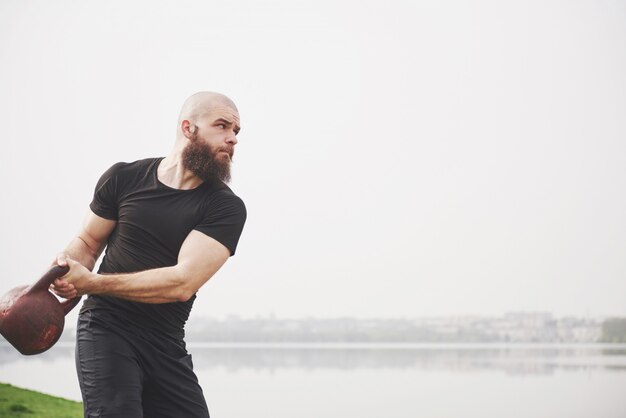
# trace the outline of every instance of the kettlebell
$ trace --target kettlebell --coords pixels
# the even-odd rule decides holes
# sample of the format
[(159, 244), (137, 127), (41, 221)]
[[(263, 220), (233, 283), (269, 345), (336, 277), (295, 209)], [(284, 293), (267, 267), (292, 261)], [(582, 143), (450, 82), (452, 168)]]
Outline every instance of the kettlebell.
[(54, 280), (63, 276), (69, 271), (69, 266), (54, 266), (46, 273), (32, 286), (19, 286), (6, 293), (0, 300), (0, 332), (22, 355), (32, 355), (41, 353), (52, 347), (59, 339), (63, 331), (65, 315), (77, 305), (81, 298), (77, 297), (60, 302), (48, 289)]

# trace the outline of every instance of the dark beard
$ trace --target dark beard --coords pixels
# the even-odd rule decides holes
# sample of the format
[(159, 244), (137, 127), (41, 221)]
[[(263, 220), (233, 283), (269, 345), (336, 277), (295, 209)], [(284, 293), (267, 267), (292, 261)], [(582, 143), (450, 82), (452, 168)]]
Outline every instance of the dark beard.
[[(215, 180), (220, 180), (227, 184), (231, 179), (230, 166), (231, 160), (219, 155), (220, 150), (214, 151), (209, 144), (197, 140), (193, 140), (184, 149), (182, 155), (184, 167), (189, 170), (200, 179), (206, 182), (211, 182)], [(232, 159), (233, 152), (232, 148), (223, 150), (228, 152)]]

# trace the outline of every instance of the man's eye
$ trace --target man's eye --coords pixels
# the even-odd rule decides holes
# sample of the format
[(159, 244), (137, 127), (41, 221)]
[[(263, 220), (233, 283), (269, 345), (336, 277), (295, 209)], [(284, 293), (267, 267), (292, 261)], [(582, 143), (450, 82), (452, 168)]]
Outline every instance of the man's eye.
[(225, 124), (219, 124), (218, 126), (223, 129), (225, 128)]

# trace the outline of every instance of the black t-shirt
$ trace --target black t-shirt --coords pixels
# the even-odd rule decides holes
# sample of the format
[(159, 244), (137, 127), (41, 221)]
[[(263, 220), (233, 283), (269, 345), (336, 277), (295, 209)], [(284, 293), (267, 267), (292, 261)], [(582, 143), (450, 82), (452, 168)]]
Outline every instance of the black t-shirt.
[[(204, 182), (195, 189), (185, 190), (171, 188), (158, 181), (157, 168), (163, 158), (151, 158), (128, 163), (117, 163), (107, 170), (98, 181), (90, 208), (98, 216), (118, 222), (108, 240), (105, 254), (98, 273), (128, 273), (175, 265), (183, 242), (191, 230), (197, 230), (219, 241), (234, 255), (246, 218), (246, 209), (242, 200), (233, 193), (231, 189), (222, 182)], [(184, 338), (184, 327), (195, 298), (195, 294), (189, 301), (158, 304), (140, 303), (110, 296), (92, 295), (84, 302), (81, 312), (92, 309), (94, 313), (102, 309), (118, 317), (140, 326), (160, 331), (178, 339)]]

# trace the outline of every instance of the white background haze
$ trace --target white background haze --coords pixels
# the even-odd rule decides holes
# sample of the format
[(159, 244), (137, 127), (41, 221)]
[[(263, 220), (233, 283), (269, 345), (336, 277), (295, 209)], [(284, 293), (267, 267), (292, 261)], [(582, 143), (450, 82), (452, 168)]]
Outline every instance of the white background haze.
[(178, 112), (185, 98), (199, 90), (222, 91), (238, 104), (242, 120), (230, 187), (246, 202), (249, 217), (235, 257), (200, 291), (192, 316), (373, 317), (406, 317), (467, 314), (498, 315), (512, 310), (548, 311), (558, 315), (626, 315), (626, 3), (622, 1), (238, 1), (1, 1), (0, 6), (0, 112), (2, 217), (1, 291), (34, 281), (77, 232), (99, 177), (112, 163), (166, 155), (173, 144)]

